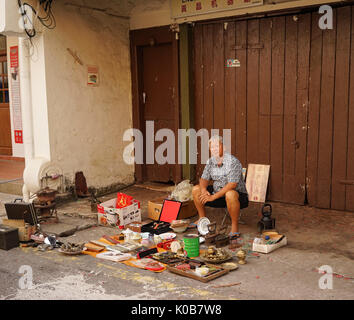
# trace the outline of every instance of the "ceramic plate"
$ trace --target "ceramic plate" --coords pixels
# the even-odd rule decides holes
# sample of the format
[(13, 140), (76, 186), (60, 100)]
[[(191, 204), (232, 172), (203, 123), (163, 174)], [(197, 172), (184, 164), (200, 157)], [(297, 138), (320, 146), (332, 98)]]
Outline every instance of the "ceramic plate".
[(159, 235), (162, 240), (168, 240), (176, 238), (176, 234), (174, 233), (164, 233)]
[(209, 233), (208, 226), (210, 224), (210, 220), (208, 218), (204, 217), (200, 219), (197, 225), (198, 232), (202, 235), (207, 235), (205, 234)]

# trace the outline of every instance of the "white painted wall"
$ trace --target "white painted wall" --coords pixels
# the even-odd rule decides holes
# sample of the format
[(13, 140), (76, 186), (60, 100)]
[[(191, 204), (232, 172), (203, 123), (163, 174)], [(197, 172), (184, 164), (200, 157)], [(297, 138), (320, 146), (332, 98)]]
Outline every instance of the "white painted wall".
[[(118, 183), (132, 183), (134, 179), (134, 166), (125, 165), (122, 156), (125, 145), (122, 140), (123, 134), (125, 130), (132, 127), (132, 107), (129, 38), (129, 20), (112, 17), (98, 12), (67, 6), (59, 2), (55, 2), (54, 12), (57, 23), (57, 27), (53, 30), (44, 30), (45, 71), (48, 111), (48, 124), (51, 160), (58, 164), (62, 167), (64, 175), (73, 180), (76, 171), (83, 171), (87, 181), (88, 186), (103, 187)], [(87, 87), (87, 65), (95, 65), (99, 67), (100, 83), (98, 87)], [(72, 49), (82, 61), (83, 65), (78, 64), (66, 49)], [(45, 115), (37, 115), (42, 118), (45, 123)], [(36, 148), (41, 148), (41, 143), (37, 143)]]
[(33, 39), (33, 45), (30, 51), (30, 66), (31, 74), (30, 72), (32, 107), (33, 134), (34, 150), (34, 158), (40, 157), (41, 158), (51, 159), (50, 144), (49, 134), (48, 117), (47, 85), (46, 82), (46, 72), (43, 34), (40, 34)]

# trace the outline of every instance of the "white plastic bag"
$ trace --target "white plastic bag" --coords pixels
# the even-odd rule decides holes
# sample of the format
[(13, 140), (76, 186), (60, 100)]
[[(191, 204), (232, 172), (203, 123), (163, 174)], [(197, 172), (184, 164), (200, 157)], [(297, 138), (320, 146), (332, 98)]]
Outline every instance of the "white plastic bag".
[(171, 194), (171, 198), (178, 201), (184, 202), (190, 200), (192, 200), (192, 192), (193, 186), (194, 185), (190, 184), (190, 180), (184, 180), (178, 184), (172, 192)]

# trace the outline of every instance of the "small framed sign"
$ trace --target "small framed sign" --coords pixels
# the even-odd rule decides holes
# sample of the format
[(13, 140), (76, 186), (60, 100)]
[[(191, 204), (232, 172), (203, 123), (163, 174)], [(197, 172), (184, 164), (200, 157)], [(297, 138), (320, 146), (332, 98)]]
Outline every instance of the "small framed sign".
[(227, 59), (226, 63), (226, 67), (240, 67), (240, 61), (237, 59)]
[(97, 66), (88, 66), (88, 80), (87, 84), (90, 86), (98, 86), (99, 84), (99, 70)]

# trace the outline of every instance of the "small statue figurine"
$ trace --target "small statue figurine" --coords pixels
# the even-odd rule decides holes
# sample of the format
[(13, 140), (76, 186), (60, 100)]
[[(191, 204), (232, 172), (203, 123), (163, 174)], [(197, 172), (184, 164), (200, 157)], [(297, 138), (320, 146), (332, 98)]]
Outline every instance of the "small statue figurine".
[(238, 259), (238, 263), (242, 265), (245, 264), (246, 264), (246, 254), (245, 250), (242, 249), (238, 251), (236, 255), (236, 256), (239, 260)]

